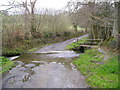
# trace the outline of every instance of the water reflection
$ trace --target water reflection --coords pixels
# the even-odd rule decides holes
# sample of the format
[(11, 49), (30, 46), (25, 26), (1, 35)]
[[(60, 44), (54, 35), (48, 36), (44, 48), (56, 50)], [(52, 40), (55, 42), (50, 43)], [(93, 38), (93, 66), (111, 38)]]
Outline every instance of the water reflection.
[(18, 63), (18, 65), (8, 72), (3, 79), (3, 89), (4, 87), (15, 88), (22, 88), (20, 87), (29, 88), (48, 88), (46, 87), (52, 88), (56, 87), (58, 88), (62, 88), (69, 87), (67, 88), (82, 87), (87, 87), (79, 80), (84, 80), (80, 78), (80, 76), (83, 78), (79, 72), (72, 66), (71, 67), (71, 63), (74, 57), (78, 57), (79, 55), (80, 54), (73, 52), (75, 51), (58, 51), (56, 52), (38, 53), (27, 53), (20, 56), (20, 57), (15, 59), (14, 61)]

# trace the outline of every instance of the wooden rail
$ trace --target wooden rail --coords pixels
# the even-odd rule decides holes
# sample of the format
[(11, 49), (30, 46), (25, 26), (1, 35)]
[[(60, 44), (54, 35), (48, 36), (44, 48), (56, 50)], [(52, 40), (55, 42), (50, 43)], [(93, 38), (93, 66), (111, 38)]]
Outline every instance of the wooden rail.
[[(102, 44), (103, 40), (104, 39), (81, 39), (79, 40), (91, 41), (95, 41), (93, 42), (86, 42), (81, 45), (85, 45), (84, 44), (86, 45), (95, 44), (97, 45), (98, 44)], [(77, 42), (78, 44), (79, 39), (77, 39), (73, 42)], [(97, 42), (98, 41), (100, 42)]]
[[(90, 48), (98, 48), (97, 45), (101, 45), (103, 41), (103, 39), (80, 39), (81, 40), (90, 41), (88, 42), (81, 43), (79, 47), (72, 50), (81, 51), (79, 52), (84, 53), (85, 49)], [(77, 39), (73, 41), (74, 43), (77, 42), (78, 44), (79, 39), (78, 39)], [(92, 41), (92, 42), (91, 43), (91, 41)]]
[(80, 47), (85, 47), (90, 48), (88, 47), (93, 48), (97, 48), (97, 46), (85, 45), (80, 45)]

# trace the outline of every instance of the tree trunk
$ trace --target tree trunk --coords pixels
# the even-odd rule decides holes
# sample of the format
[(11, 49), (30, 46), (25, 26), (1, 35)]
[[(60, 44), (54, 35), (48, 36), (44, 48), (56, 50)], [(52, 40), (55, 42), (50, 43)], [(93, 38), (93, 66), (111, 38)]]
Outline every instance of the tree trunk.
[(115, 7), (114, 16), (115, 20), (114, 18), (114, 23), (112, 35), (115, 39), (116, 38), (118, 31), (118, 2), (115, 2)]
[(35, 20), (35, 13), (34, 15), (35, 4), (37, 0), (33, 1), (35, 2), (30, 2), (31, 4), (31, 16), (30, 14), (31, 18), (31, 33), (34, 39), (36, 37), (36, 33)]

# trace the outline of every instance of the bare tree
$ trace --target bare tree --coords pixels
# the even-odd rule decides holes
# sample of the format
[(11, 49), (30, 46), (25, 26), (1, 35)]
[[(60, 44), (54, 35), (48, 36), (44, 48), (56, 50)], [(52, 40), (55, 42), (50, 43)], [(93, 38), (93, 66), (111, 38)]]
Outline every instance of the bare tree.
[[(26, 27), (27, 19), (29, 17), (29, 20), (31, 24), (31, 26), (30, 26), (31, 28), (30, 28), (31, 33), (34, 38), (36, 33), (36, 27), (35, 27), (35, 4), (36, 4), (37, 0), (29, 0), (29, 3), (28, 0), (26, 0), (25, 2), (22, 1), (22, 4), (19, 5), (22, 5), (23, 8), (25, 9), (25, 27)], [(29, 4), (30, 3), (30, 4)]]
[(35, 5), (37, 0), (32, 0), (34, 1), (30, 0), (31, 8), (31, 33), (34, 38), (36, 33), (35, 20)]

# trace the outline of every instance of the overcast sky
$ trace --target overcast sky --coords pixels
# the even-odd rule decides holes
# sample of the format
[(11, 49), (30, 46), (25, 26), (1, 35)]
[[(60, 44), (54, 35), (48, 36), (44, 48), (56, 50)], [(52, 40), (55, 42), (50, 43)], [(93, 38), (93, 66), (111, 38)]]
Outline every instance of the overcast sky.
[[(43, 8), (54, 9), (54, 10), (59, 10), (63, 8), (67, 5), (67, 2), (71, 1), (71, 0), (37, 0), (37, 2), (36, 2), (36, 8), (38, 10)], [(3, 7), (3, 6), (1, 6), (1, 5), (7, 5), (8, 4), (8, 2), (14, 1), (13, 0), (0, 0), (0, 10), (4, 10), (9, 7)], [(81, 1), (88, 1), (88, 0), (72, 0), (72, 1), (81, 2)], [(18, 2), (25, 1), (25, 0), (14, 0)], [(14, 8), (12, 11), (15, 11), (16, 12), (17, 11), (18, 13), (20, 9), (18, 10), (17, 8), (16, 11), (15, 10)], [(98, 0), (98, 1), (106, 1), (106, 0)], [(116, 1), (120, 1), (120, 0), (116, 0)], [(91, 0), (91, 1), (94, 1), (94, 0)], [(29, 0), (26, 1), (29, 1)], [(109, 0), (108, 0), (109, 1)], [(111, 1), (111, 0), (110, 0)]]
[[(68, 1), (71, 1), (69, 0), (37, 0), (36, 7), (37, 8), (49, 8), (58, 10), (63, 8), (64, 6), (65, 8), (65, 4), (66, 5)], [(7, 5), (9, 1), (14, 1), (12, 0), (0, 0), (0, 6), (3, 5)], [(7, 7), (0, 7), (0, 10), (2, 10), (6, 8)], [(17, 0), (15, 1), (21, 2), (22, 1), (26, 1), (24, 0)], [(30, 0), (28, 0), (28, 1), (29, 1)]]

